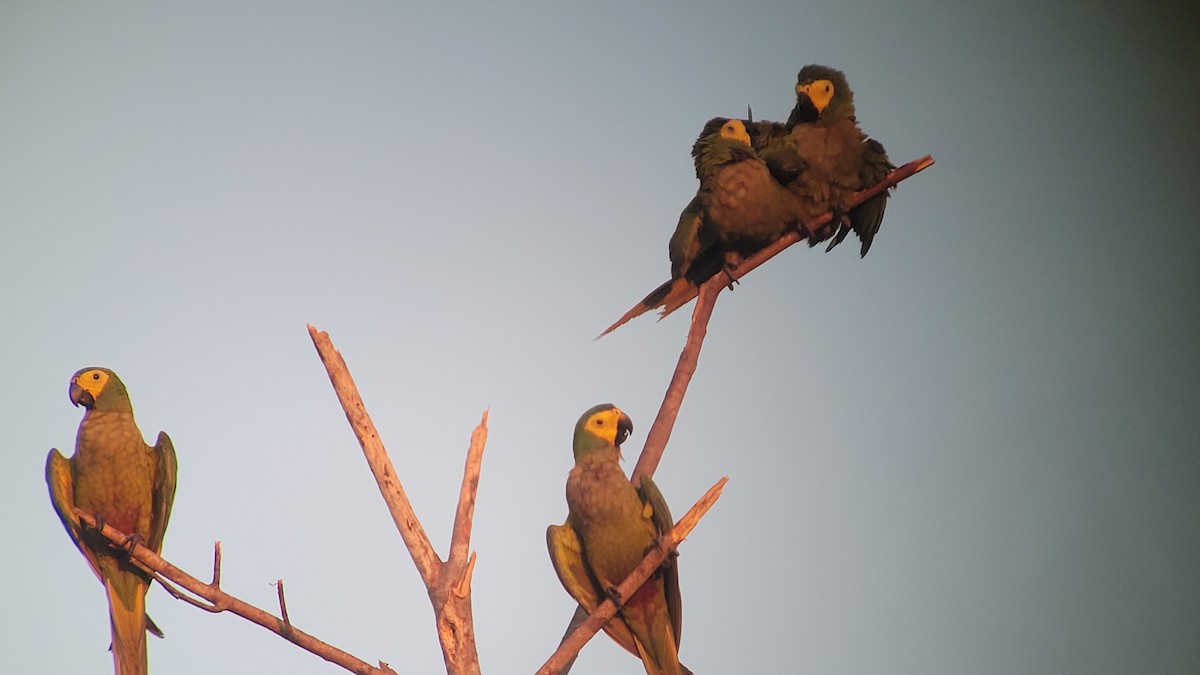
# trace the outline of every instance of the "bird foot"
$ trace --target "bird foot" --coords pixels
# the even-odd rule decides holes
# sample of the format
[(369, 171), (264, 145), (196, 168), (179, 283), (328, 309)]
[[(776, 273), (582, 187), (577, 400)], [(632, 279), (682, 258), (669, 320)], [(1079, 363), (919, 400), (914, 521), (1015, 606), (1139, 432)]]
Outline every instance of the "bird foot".
[(608, 599), (612, 600), (614, 604), (620, 607), (622, 603), (618, 589), (614, 586), (609, 586), (604, 589), (604, 594)]
[[(676, 558), (678, 557), (678, 551), (674, 550), (668, 549), (660, 566), (661, 569), (668, 569), (672, 567)], [(661, 534), (654, 539), (650, 547), (647, 548), (643, 555), (647, 554), (652, 550), (666, 547), (666, 542)]]
[[(102, 534), (103, 529), (105, 524), (105, 520), (102, 515), (98, 514), (93, 514), (93, 518), (95, 522), (94, 528), (97, 532)], [(82, 523), (79, 524), (83, 525)]]
[(145, 538), (139, 533), (134, 533), (126, 536), (121, 545), (125, 549), (132, 554), (133, 551), (136, 545), (146, 546)]
[(742, 260), (741, 256), (733, 252), (727, 252), (724, 258), (724, 262), (721, 269), (726, 276), (727, 281), (726, 286), (730, 291), (734, 290), (734, 286), (740, 282), (734, 274)]

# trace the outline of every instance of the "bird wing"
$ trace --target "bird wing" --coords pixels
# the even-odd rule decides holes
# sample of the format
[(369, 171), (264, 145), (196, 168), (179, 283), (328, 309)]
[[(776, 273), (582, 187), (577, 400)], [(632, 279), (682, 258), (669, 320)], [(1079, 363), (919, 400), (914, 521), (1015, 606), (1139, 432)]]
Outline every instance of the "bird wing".
[(176, 486), (177, 468), (176, 454), (169, 436), (160, 430), (154, 449), (157, 460), (153, 488), (150, 536), (147, 545), (156, 553), (160, 553), (174, 498)]
[[(677, 553), (673, 553), (664, 561), (660, 570), (663, 577), (663, 584), (676, 645), (678, 645), (681, 637), (682, 607), (677, 565)], [(664, 535), (674, 526), (674, 524), (667, 502), (655, 483), (649, 476), (642, 476), (639, 483), (638, 492), (643, 502), (651, 511), (650, 518), (660, 537)]]
[[(547, 529), (547, 543), (552, 564), (563, 586), (568, 592), (589, 614), (593, 613), (605, 598), (587, 567), (581, 542), (575, 530), (568, 524), (562, 525), (550, 525)], [(638, 655), (638, 645), (626, 624), (619, 618), (613, 618), (604, 627), (605, 632), (622, 647), (634, 655)]]
[(103, 580), (100, 574), (98, 561), (94, 553), (83, 544), (81, 537), (81, 524), (74, 512), (75, 503), (74, 490), (74, 481), (71, 460), (65, 457), (56, 449), (51, 449), (47, 457), (46, 470), (46, 480), (49, 490), (52, 504), (70, 538), (86, 559), (91, 569), (98, 579)]

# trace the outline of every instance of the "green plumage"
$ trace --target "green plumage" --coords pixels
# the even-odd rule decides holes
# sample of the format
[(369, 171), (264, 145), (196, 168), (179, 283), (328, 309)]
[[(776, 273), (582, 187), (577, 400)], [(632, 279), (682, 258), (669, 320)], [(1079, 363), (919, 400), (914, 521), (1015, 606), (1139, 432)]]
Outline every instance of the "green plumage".
[(729, 265), (771, 243), (801, 219), (812, 216), (791, 191), (784, 189), (772, 176), (767, 165), (752, 146), (743, 121), (715, 118), (707, 122), (693, 147), (692, 154), (700, 186), (696, 195), (682, 212), (668, 246), (672, 278), (653, 291), (603, 332), (602, 336), (635, 317), (657, 307), (662, 307), (661, 315), (666, 316), (694, 297), (698, 286)]
[(83, 526), (72, 509), (77, 508), (135, 538), (155, 552), (160, 552), (173, 501), (176, 479), (176, 457), (169, 437), (161, 431), (154, 447), (147, 446), (135, 422), (130, 399), (123, 384), (113, 371), (102, 368), (85, 368), (73, 375), (69, 389), (72, 402), (87, 408), (78, 430), (75, 455), (68, 459), (53, 448), (47, 457), (46, 476), (52, 503), (66, 530), (105, 587), (109, 602), (113, 657), (116, 675), (144, 675), (147, 671), (145, 631), (162, 634), (145, 613), (145, 596), (151, 582), (148, 575), (132, 563), (126, 551), (115, 548), (95, 530)]
[(747, 124), (747, 130), (755, 147), (775, 178), (803, 203), (807, 212), (817, 214), (832, 211), (837, 217), (825, 237), (833, 236), (827, 251), (841, 242), (852, 229), (861, 241), (861, 255), (866, 255), (880, 226), (886, 206), (887, 194), (882, 194), (852, 209), (849, 204), (855, 193), (878, 183), (894, 168), (880, 143), (866, 136), (857, 125), (852, 91), (843, 72), (825, 66), (809, 65), (799, 70), (796, 88), (797, 102), (786, 123), (762, 122)]
[[(576, 465), (569, 473), (566, 490), (569, 513), (565, 525), (548, 527), (547, 540), (551, 560), (565, 589), (590, 614), (638, 564), (660, 536), (674, 525), (665, 501), (652, 480), (644, 476), (636, 489), (626, 477), (619, 464), (621, 443), (633, 427), (627, 416), (609, 403), (587, 410), (576, 425), (573, 447)], [(681, 628), (681, 604), (675, 559), (669, 559), (636, 591), (604, 629), (619, 645), (641, 658), (648, 675), (680, 675), (685, 672), (677, 657)]]

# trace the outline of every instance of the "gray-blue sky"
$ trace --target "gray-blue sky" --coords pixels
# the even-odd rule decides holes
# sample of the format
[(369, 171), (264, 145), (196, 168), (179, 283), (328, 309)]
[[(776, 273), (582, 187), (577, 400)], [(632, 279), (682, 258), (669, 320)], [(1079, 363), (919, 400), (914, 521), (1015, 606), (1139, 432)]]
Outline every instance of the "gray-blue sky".
[[(400, 672), (436, 672), (442, 667), (425, 593), (389, 520), (305, 333), (306, 321), (327, 330), (347, 358), (426, 528), (444, 551), (469, 430), (488, 405), (492, 423), (476, 522), (475, 616), (485, 672), (530, 672), (551, 652), (572, 609), (544, 553), (544, 525), (563, 520), (570, 426), (588, 405), (612, 400), (634, 417), (639, 447), (683, 342), (687, 311), (658, 324), (643, 318), (596, 344), (589, 338), (667, 275), (665, 241), (695, 186), (687, 150), (705, 119), (718, 115), (786, 116), (796, 69), (813, 61), (843, 68), (857, 94), (859, 119), (899, 163), (931, 152), (939, 164), (897, 190), (871, 256), (794, 248), (720, 300), (701, 364), (657, 479), (680, 513), (721, 474), (732, 476), (725, 497), (683, 547), (684, 661), (698, 672), (947, 673), (1193, 673), (1200, 665), (1200, 261), (1190, 161), (1197, 153), (1195, 11), (1171, 5), (1124, 7), (847, 3), (571, 8), (553, 4), (481, 7), (267, 3), (163, 6), (9, 3), (0, 8), (0, 299), (9, 386), (0, 395), (10, 431), (3, 488), (7, 587), (6, 662), (18, 671), (107, 672), (104, 595), (52, 515), (41, 476), (46, 449), (71, 447), (80, 413), (66, 401), (66, 377), (83, 365), (110, 365), (128, 384), (145, 435), (167, 429), (180, 453), (179, 491), (165, 554), (203, 576), (215, 538), (225, 542), (225, 588), (271, 607), (274, 578), (285, 578), (296, 624), (368, 660), (386, 659)], [(169, 639), (151, 641), (151, 665), (160, 672), (333, 672), (332, 667), (238, 619), (201, 613), (154, 590), (148, 604)], [(637, 663), (602, 637), (585, 648), (574, 673), (640, 672)]]

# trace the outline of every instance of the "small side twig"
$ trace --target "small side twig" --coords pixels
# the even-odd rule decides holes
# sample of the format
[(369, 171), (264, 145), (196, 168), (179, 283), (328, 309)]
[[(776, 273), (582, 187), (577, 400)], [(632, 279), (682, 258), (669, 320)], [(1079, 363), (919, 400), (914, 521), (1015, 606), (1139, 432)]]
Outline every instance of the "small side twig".
[(728, 477), (723, 477), (710, 488), (674, 526), (671, 530), (659, 539), (656, 546), (651, 549), (639, 564), (615, 589), (620, 605), (610, 598), (601, 603), (591, 615), (564, 638), (556, 650), (537, 672), (536, 675), (558, 675), (566, 665), (572, 661), (578, 652), (616, 613), (619, 606), (624, 604), (632, 594), (638, 590), (676, 547), (687, 537), (720, 496)]
[(214, 550), (213, 571), (212, 580), (210, 585), (214, 588), (220, 588), (221, 572), (221, 563), (222, 553), (221, 542), (218, 540), (214, 542)]
[(278, 601), (281, 612), (282, 622), (282, 629), (281, 634), (286, 637), (291, 635), (293, 629), (288, 615), (285, 596), (283, 579), (277, 579), (276, 584)]
[[(137, 541), (130, 541), (129, 536), (105, 523), (98, 531), (117, 548), (123, 548), (139, 564), (149, 571), (173, 596), (214, 613), (229, 612), (263, 627), (305, 650), (349, 671), (361, 675), (397, 675), (382, 662), (380, 667), (373, 666), (294, 627), (285, 633), (282, 629), (283, 621), (273, 615), (221, 590), (215, 585), (205, 583), (181, 570)], [(94, 516), (76, 508), (74, 513), (84, 525), (96, 531), (97, 523)], [(183, 594), (180, 588), (208, 602), (207, 604)], [(168, 580), (179, 588), (175, 588), (164, 580)], [(280, 598), (282, 603), (282, 585), (280, 585)]]

